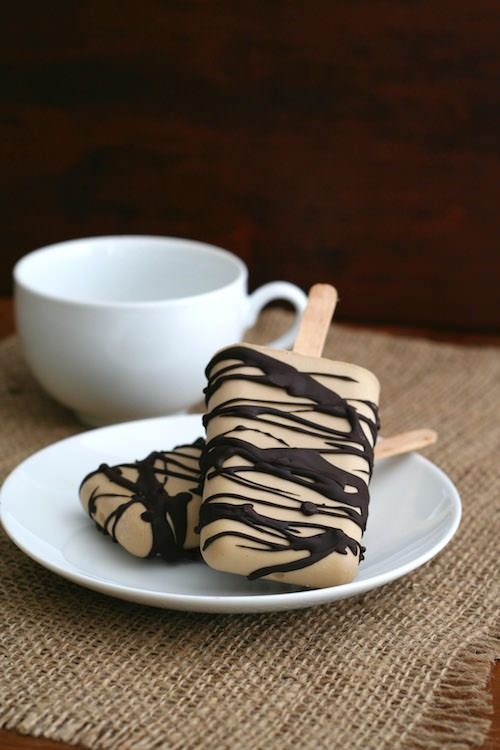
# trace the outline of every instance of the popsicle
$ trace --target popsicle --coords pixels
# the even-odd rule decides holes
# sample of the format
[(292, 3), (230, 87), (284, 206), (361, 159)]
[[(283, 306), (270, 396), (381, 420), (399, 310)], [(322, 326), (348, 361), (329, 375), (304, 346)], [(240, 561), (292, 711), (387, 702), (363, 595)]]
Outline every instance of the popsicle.
[(369, 497), (368, 486), (372, 471), (378, 427), (379, 382), (373, 373), (356, 365), (320, 357), (337, 298), (335, 289), (326, 285), (313, 286), (293, 353), (240, 343), (218, 351), (207, 366), (206, 416), (207, 441), (200, 466), (205, 477), (200, 517), (200, 546), (203, 558), (213, 568), (246, 576), (251, 579), (264, 578), (307, 587), (324, 587), (351, 582), (365, 553), (361, 541), (367, 522)]
[(160, 554), (166, 561), (173, 561), (183, 556), (186, 550), (197, 549), (199, 545), (199, 535), (195, 529), (198, 525), (201, 494), (199, 460), (205, 441), (201, 437), (192, 444), (178, 446), (171, 451), (152, 452), (145, 459), (116, 466), (102, 464), (82, 480), (79, 492), (81, 503), (100, 530), (109, 535), (131, 554), (140, 557), (153, 557)]

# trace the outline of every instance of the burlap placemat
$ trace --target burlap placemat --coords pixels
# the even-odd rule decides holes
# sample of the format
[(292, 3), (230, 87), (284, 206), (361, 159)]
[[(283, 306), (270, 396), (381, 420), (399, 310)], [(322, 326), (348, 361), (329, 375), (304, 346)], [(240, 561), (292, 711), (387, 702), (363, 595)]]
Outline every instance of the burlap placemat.
[[(434, 560), (399, 581), (368, 594), (315, 609), (276, 614), (236, 616), (200, 615), (158, 610), (111, 599), (66, 582), (32, 562), (2, 536), (2, 620), (0, 644), (4, 665), (0, 688), (0, 718), (2, 726), (94, 748), (139, 749), (241, 748), (245, 750), (296, 748), (465, 748), (481, 744), (489, 728), (487, 678), (495, 652), (499, 596), (498, 543), (500, 528), (498, 495), (500, 432), (500, 352), (494, 349), (470, 349), (354, 331), (337, 325), (330, 336), (325, 354), (363, 364), (377, 372), (383, 384), (382, 419), (385, 433), (417, 426), (434, 426), (440, 433), (440, 443), (427, 453), (453, 478), (462, 495), (464, 513), (461, 528), (448, 548)], [(34, 450), (81, 429), (70, 414), (50, 401), (37, 387), (22, 362), (15, 338), (0, 344), (0, 461), (4, 474)], [(252, 338), (266, 341), (284, 325), (284, 313), (266, 314)]]

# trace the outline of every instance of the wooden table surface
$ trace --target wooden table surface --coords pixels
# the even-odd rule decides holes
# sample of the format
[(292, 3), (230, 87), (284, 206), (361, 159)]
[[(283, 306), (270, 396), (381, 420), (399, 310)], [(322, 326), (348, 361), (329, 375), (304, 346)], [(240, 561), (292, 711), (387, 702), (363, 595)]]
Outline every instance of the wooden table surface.
[[(429, 338), (434, 340), (458, 343), (465, 345), (487, 345), (500, 346), (500, 335), (485, 335), (478, 333), (467, 333), (453, 332), (427, 328), (417, 328), (393, 325), (387, 326), (363, 326), (372, 329), (393, 333), (397, 335), (408, 335)], [(0, 750), (32, 749), (37, 750), (70, 750), (73, 746), (44, 739), (20, 735), (15, 732), (7, 730), (0, 730)], [(489, 687), (493, 696), (494, 713), (493, 722), (489, 735), (481, 750), (498, 750), (500, 746), (500, 660), (492, 667)], [(14, 330), (14, 319), (11, 299), (0, 299), (0, 338), (11, 334)]]

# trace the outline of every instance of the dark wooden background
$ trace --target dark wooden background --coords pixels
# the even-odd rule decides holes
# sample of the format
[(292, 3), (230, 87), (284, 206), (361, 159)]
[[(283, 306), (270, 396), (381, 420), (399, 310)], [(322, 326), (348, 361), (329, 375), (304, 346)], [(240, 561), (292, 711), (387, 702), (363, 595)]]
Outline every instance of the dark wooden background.
[(339, 316), (345, 320), (404, 323), (473, 330), (500, 331), (500, 3), (496, 0), (413, 0), (260, 0), (101, 2), (34, 0), (3, 5), (0, 56), (3, 73), (0, 139), (3, 161), (1, 180), (2, 222), (1, 293), (9, 295), (11, 266), (24, 252), (46, 243), (90, 234), (123, 233), (171, 234), (206, 240), (233, 250), (249, 263), (252, 286), (281, 277), (306, 287), (317, 280), (334, 281), (341, 293)]

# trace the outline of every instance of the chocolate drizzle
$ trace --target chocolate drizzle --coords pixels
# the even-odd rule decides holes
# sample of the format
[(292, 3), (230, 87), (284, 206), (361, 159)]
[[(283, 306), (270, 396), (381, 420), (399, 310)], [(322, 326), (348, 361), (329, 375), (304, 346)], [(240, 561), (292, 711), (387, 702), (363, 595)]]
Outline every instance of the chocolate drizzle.
[[(110, 535), (116, 543), (120, 520), (132, 506), (138, 504), (145, 508), (139, 518), (150, 525), (152, 534), (152, 545), (147, 557), (161, 556), (168, 561), (173, 561), (184, 555), (188, 525), (188, 507), (194, 498), (201, 498), (201, 489), (199, 467), (199, 454), (206, 443), (201, 437), (192, 444), (179, 446), (168, 452), (153, 452), (142, 460), (118, 466), (100, 465), (98, 469), (85, 477), (80, 486), (80, 493), (87, 482), (94, 484), (88, 500), (88, 513), (100, 530)], [(123, 500), (107, 514), (103, 524), (97, 523), (96, 514), (100, 506), (108, 500), (121, 499)], [(168, 481), (175, 478), (186, 484), (186, 491), (170, 494)], [(103, 488), (98, 475), (103, 475), (113, 485), (113, 491), (109, 491), (109, 486)], [(133, 480), (125, 475), (132, 474)]]
[[(297, 552), (253, 570), (248, 577), (252, 579), (306, 568), (334, 553), (346, 555), (349, 551), (361, 561), (365, 548), (331, 520), (337, 518), (352, 521), (364, 532), (367, 520), (369, 499), (368, 486), (373, 467), (373, 450), (379, 425), (377, 405), (371, 401), (342, 397), (333, 389), (343, 383), (357, 383), (354, 377), (326, 372), (302, 372), (291, 365), (258, 349), (245, 346), (234, 346), (218, 353), (207, 366), (208, 385), (205, 391), (207, 407), (204, 423), (207, 428), (216, 419), (215, 436), (208, 441), (201, 460), (201, 470), (205, 478), (205, 492), (200, 514), (200, 530), (204, 530), (202, 552), (225, 536), (235, 538), (237, 547), (262, 553)], [(224, 400), (224, 389), (232, 380), (241, 382), (241, 397)], [(335, 456), (340, 464), (345, 456), (359, 457), (356, 470), (348, 471), (335, 464)], [(262, 398), (247, 396), (253, 385), (258, 396), (260, 386), (272, 387), (276, 396)], [(219, 477), (225, 480), (224, 491), (211, 492), (211, 481)], [(227, 522), (218, 531), (209, 527), (216, 521)], [(330, 381), (333, 387), (324, 386), (316, 377)], [(219, 432), (227, 418), (228, 430)], [(274, 480), (263, 484), (265, 474)], [(310, 447), (295, 447), (305, 443)]]

